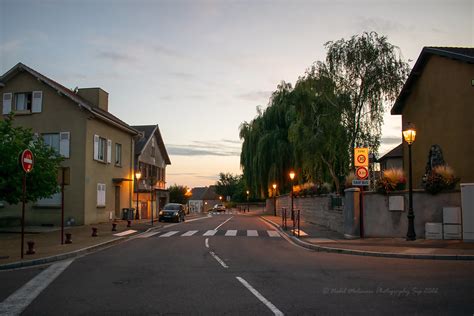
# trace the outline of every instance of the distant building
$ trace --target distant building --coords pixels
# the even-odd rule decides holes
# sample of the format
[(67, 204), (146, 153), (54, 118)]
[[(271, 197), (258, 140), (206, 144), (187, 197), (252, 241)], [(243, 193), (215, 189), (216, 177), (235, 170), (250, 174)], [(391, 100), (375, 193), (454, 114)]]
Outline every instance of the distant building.
[(384, 170), (392, 168), (398, 168), (402, 169), (403, 167), (403, 148), (402, 144), (399, 144), (398, 146), (394, 148), (378, 159), (378, 161), (380, 165), (380, 169), (381, 173)]
[[(28, 127), (65, 158), (62, 164), (70, 172), (70, 184), (65, 187), (64, 201), (66, 223), (79, 225), (106, 221), (121, 217), (121, 208), (131, 207), (133, 188), (133, 159), (134, 143), (140, 136), (138, 131), (108, 112), (108, 93), (99, 88), (78, 89), (73, 91), (23, 64), (19, 63), (0, 77), (0, 94), (2, 98), (2, 119), (11, 112), (15, 113), (14, 125)], [(59, 225), (61, 221), (61, 196), (58, 192), (49, 198), (26, 204), (26, 220), (28, 225)], [(5, 203), (4, 209), (0, 210), (0, 225), (18, 225), (21, 214), (21, 205), (9, 205)]]
[[(472, 157), (474, 157), (474, 147), (472, 143), (474, 136), (474, 48), (446, 47), (424, 47), (390, 112), (394, 115), (402, 115), (402, 130), (408, 122), (414, 123), (417, 131), (415, 142), (412, 146), (413, 176), (413, 187), (421, 187), (422, 177), (424, 175), (429, 153), (431, 146), (436, 144), (441, 146), (446, 163), (452, 167), (457, 175), (461, 178), (461, 182), (474, 182), (474, 168), (472, 164)], [(403, 156), (405, 172), (408, 173), (408, 150), (406, 142), (403, 142)]]
[(139, 200), (138, 207), (138, 211), (139, 217), (143, 219), (150, 218), (153, 210), (153, 217), (157, 219), (157, 213), (165, 204), (169, 202), (169, 192), (166, 188), (166, 166), (171, 164), (171, 162), (161, 135), (158, 125), (146, 125), (142, 126), (133, 126), (133, 128), (141, 132), (144, 136), (135, 143), (135, 174), (140, 170), (141, 177), (134, 189), (135, 193), (133, 197), (134, 201), (134, 206), (136, 209), (137, 201), (137, 191)]
[(188, 202), (189, 206), (189, 213), (196, 213), (205, 212), (212, 208), (216, 204), (220, 203), (219, 195), (215, 191), (215, 186), (211, 186), (209, 187), (199, 187), (193, 188), (191, 192), (192, 194)]

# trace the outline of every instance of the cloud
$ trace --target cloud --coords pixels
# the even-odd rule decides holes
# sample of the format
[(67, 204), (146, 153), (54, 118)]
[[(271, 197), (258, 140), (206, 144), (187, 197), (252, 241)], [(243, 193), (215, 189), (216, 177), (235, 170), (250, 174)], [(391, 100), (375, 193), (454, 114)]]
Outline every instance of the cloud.
[(112, 61), (113, 62), (123, 62), (128, 63), (137, 61), (135, 60), (137, 59), (133, 57), (122, 53), (118, 53), (113, 51), (100, 51), (97, 55), (99, 58)]
[(387, 137), (382, 137), (381, 142), (382, 143), (385, 145), (397, 145), (401, 143), (402, 141), (401, 136), (385, 136)]
[(240, 156), (240, 144), (233, 141), (222, 140), (220, 141), (194, 141), (189, 144), (185, 145), (177, 144), (173, 144), (167, 145), (167, 150), (170, 155), (185, 156)]
[(260, 101), (263, 99), (268, 100), (270, 97), (272, 93), (272, 91), (254, 91), (246, 93), (238, 95), (237, 96), (237, 97), (248, 101)]

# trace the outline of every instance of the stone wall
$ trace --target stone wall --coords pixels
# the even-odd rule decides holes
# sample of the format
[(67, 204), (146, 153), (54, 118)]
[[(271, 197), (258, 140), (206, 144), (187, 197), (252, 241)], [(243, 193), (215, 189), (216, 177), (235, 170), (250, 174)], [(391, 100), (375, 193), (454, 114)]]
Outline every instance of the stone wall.
[[(331, 207), (331, 195), (322, 195), (324, 196), (304, 197), (294, 197), (294, 210), (300, 210), (300, 215), (302, 220), (324, 226), (332, 230), (342, 233), (343, 231), (343, 214), (342, 207)], [(286, 208), (288, 211), (288, 217), (290, 216), (291, 204), (291, 199), (289, 195), (283, 195), (276, 198), (277, 216), (281, 216), (282, 208)], [(271, 198), (266, 200), (266, 214), (274, 214), (274, 199)]]
[[(363, 197), (363, 209), (361, 209), (365, 237), (406, 237), (408, 226), (407, 216), (408, 208), (408, 192), (403, 191), (385, 195), (369, 192), (364, 192)], [(414, 190), (413, 195), (413, 206), (415, 217), (415, 231), (418, 238), (425, 238), (425, 223), (432, 222), (442, 223), (443, 219), (443, 207), (454, 206), (461, 207), (461, 195), (459, 191), (440, 193), (436, 195), (429, 194), (422, 190)], [(389, 210), (389, 203), (390, 199), (399, 196), (403, 198), (403, 210)]]

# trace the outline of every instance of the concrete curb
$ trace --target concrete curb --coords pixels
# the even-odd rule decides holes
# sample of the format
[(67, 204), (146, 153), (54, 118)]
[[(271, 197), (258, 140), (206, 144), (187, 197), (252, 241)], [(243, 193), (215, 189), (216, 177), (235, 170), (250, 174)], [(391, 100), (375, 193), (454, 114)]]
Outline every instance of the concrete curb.
[(270, 220), (260, 216), (263, 220), (270, 224), (279, 230), (279, 232), (283, 234), (296, 244), (300, 246), (314, 251), (323, 252), (344, 254), (353, 255), (363, 256), (380, 257), (390, 258), (409, 259), (417, 259), (440, 260), (474, 260), (474, 255), (450, 255), (428, 254), (413, 254), (393, 253), (379, 252), (358, 250), (339, 248), (333, 248), (305, 242), (295, 237), (290, 235), (285, 231), (277, 224)]

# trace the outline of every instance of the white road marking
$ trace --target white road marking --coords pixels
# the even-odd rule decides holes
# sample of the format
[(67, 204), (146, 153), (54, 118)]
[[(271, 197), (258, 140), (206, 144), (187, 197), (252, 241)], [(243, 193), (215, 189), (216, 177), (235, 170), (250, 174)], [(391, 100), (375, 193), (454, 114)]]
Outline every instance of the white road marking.
[(210, 218), (212, 216), (207, 216), (205, 217), (201, 217), (193, 219), (186, 219), (185, 222), (191, 222), (201, 220)]
[(36, 297), (68, 267), (74, 260), (68, 260), (66, 261), (59, 262), (52, 265), (32, 279), (7, 298), (0, 304), (0, 315), (20, 315)]
[(202, 235), (204, 236), (214, 236), (217, 232), (217, 230), (208, 230), (207, 232)]
[(198, 232), (197, 230), (190, 230), (192, 231), (187, 231), (187, 232), (181, 235), (182, 236), (187, 237), (192, 236)]
[(119, 233), (114, 234), (114, 236), (118, 236), (120, 237), (132, 234), (138, 231), (134, 230), (127, 230)]
[(136, 238), (148, 238), (153, 236), (161, 232), (146, 232), (148, 233), (144, 233), (140, 235), (136, 236)]
[(237, 230), (227, 230), (227, 233), (226, 231), (225, 236), (236, 236), (237, 234)]
[(223, 260), (218, 257), (215, 253), (211, 251), (210, 253), (214, 258), (217, 261), (225, 268), (229, 268), (228, 267)]
[(258, 236), (258, 231), (256, 230), (247, 230), (247, 236), (250, 237), (258, 237), (259, 235)]
[(218, 226), (213, 230), (216, 230), (220, 228), (220, 227), (226, 223), (231, 219), (233, 218), (233, 216), (231, 217)]
[(273, 230), (267, 230), (268, 235), (271, 237), (281, 237), (279, 233), (277, 231)]
[(209, 238), (206, 238), (205, 240), (205, 244), (206, 248), (209, 248)]
[(159, 236), (159, 238), (164, 237), (169, 237), (174, 235), (180, 232), (178, 231), (171, 231), (164, 234)]
[(240, 282), (253, 294), (264, 304), (275, 314), (273, 315), (283, 316), (284, 314), (274, 305), (263, 296), (247, 282), (247, 281), (240, 277), (236, 277), (236, 279)]

